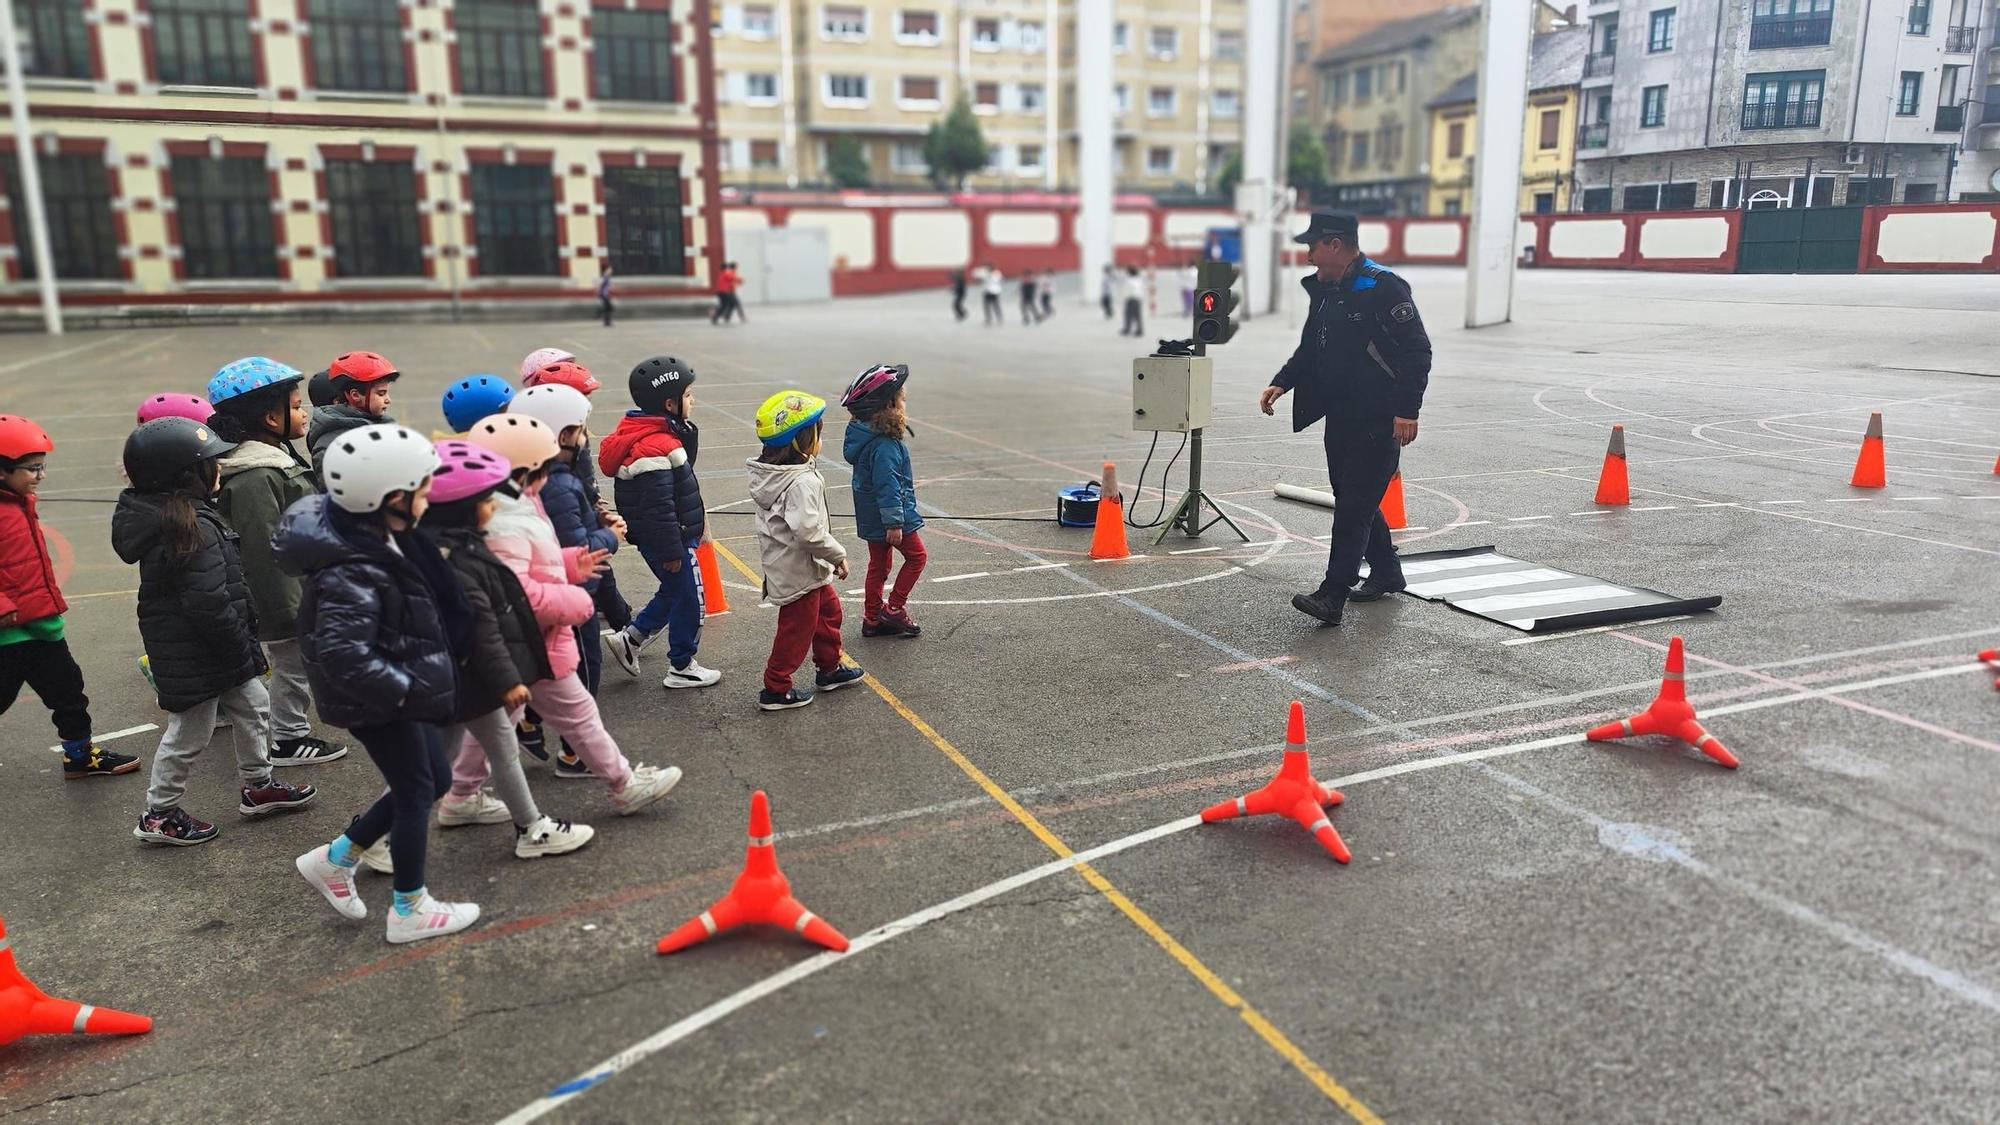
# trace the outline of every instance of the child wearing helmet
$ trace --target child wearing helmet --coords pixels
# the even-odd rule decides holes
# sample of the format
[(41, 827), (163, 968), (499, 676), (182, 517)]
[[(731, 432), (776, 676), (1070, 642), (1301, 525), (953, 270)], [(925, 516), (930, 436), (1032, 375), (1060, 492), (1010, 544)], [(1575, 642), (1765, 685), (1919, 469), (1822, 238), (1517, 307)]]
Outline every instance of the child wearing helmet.
[[(878, 364), (865, 369), (848, 387), (841, 401), (853, 416), (846, 429), (843, 456), (853, 469), (851, 492), (854, 501), (857, 534), (868, 543), (869, 560), (864, 587), (863, 636), (917, 637), (921, 631), (907, 613), (907, 598), (927, 564), (927, 553), (918, 531), (925, 525), (917, 507), (905, 409), (908, 366)], [(903, 565), (885, 600), (884, 591), (896, 551), (903, 555)]]
[(590, 774), (608, 783), (618, 815), (632, 815), (665, 796), (681, 779), (679, 768), (630, 764), (604, 726), (596, 702), (578, 675), (580, 653), (574, 628), (592, 619), (596, 610), (581, 583), (607, 567), (607, 551), (561, 546), (538, 498), (548, 478), (549, 466), (559, 449), (555, 431), (536, 418), (511, 412), (481, 421), (468, 433), (467, 440), (503, 456), (513, 466), (510, 477), (495, 493), (497, 512), (486, 529), (486, 541), (493, 553), (512, 568), (542, 629), (552, 675), (528, 684), (533, 706), (547, 726), (555, 730), (583, 761)]
[(329, 366), (327, 386), (332, 402), (314, 410), (307, 435), (308, 449), (316, 471), (320, 468), (325, 450), (334, 438), (349, 430), (369, 425), (394, 423), (388, 412), (391, 402), (391, 385), (401, 376), (397, 368), (384, 357), (374, 352), (354, 351), (337, 356)]
[(125, 443), (122, 460), (130, 486), (119, 495), (112, 519), (112, 546), (122, 560), (141, 568), (137, 610), (140, 632), (161, 706), (170, 714), (153, 762), (145, 810), (132, 834), (142, 842), (186, 846), (211, 840), (219, 830), (187, 814), (180, 806), (193, 763), (212, 738), (219, 714), (231, 722), (240, 780), (239, 812), (248, 818), (304, 806), (316, 797), (315, 789), (275, 780), (270, 757), (270, 697), (261, 677), (268, 665), (256, 639), (256, 614), (242, 568), (237, 537), (210, 501), (218, 485), (218, 459), (233, 447), (208, 426), (174, 416), (148, 422), (134, 430)]
[[(530, 859), (576, 851), (594, 838), (593, 828), (545, 816), (537, 806), (523, 770), (511, 712), (525, 707), (530, 698), (528, 684), (551, 677), (552, 670), (541, 630), (517, 576), (486, 544), (483, 533), (497, 509), (494, 491), (509, 480), (513, 466), (501, 455), (464, 440), (435, 442), (441, 464), (433, 477), (430, 503), (420, 521), (458, 577), (471, 609), (470, 643), (459, 653), (458, 697), (454, 721), (442, 734), (447, 754), (456, 751), (451, 792), (438, 804), (441, 828), (512, 821), (516, 857)], [(500, 796), (497, 801), (481, 788), (489, 775)]]
[(448, 790), (451, 770), (438, 728), (454, 719), (457, 700), (457, 650), (465, 646), (471, 628), (471, 609), (459, 581), (432, 541), (415, 527), (425, 510), (438, 455), (431, 443), (407, 427), (384, 424), (349, 429), (325, 448), (324, 492), (303, 498), (286, 511), (273, 542), (278, 564), (305, 578), (299, 613), (301, 648), (322, 719), (350, 730), (373, 761), (388, 787), (338, 838), (295, 859), (296, 870), (344, 917), (361, 920), (368, 913), (353, 880), (362, 852), (386, 837), (393, 863), (394, 894), (386, 925), (387, 941), (400, 944), (456, 933), (478, 921), (478, 905), (438, 901), (428, 893), (424, 876), (431, 806)]
[(525, 356), (520, 365), (519, 374), (523, 388), (536, 385), (538, 373), (551, 364), (567, 362), (574, 363), (577, 358), (575, 354), (565, 349), (554, 347), (544, 347), (532, 351)]
[(763, 711), (785, 710), (811, 704), (816, 694), (795, 689), (792, 679), (810, 649), (817, 671), (815, 682), (818, 691), (833, 691), (859, 681), (864, 674), (858, 666), (842, 665), (842, 606), (831, 581), (848, 576), (847, 554), (831, 533), (825, 496), (825, 482), (815, 460), (820, 448), (825, 401), (804, 392), (790, 389), (768, 397), (756, 414), (756, 430), (763, 452), (748, 461), (751, 495), (758, 508), (757, 529), (766, 600), (779, 607), (778, 628), (757, 702)]
[(6, 713), (27, 685), (50, 711), (64, 752), (64, 778), (71, 780), (128, 773), (138, 769), (138, 759), (96, 746), (83, 674), (66, 643), (64, 614), (68, 608), (56, 581), (53, 561), (38, 517), (36, 495), (46, 474), (46, 459), (54, 444), (42, 428), (26, 418), (0, 414), (0, 714)]
[(442, 412), (449, 429), (449, 433), (433, 433), (434, 442), (460, 437), (476, 422), (491, 415), (504, 412), (516, 394), (515, 389), (499, 376), (490, 374), (474, 374), (457, 381), (446, 389), (441, 400)]
[(613, 657), (628, 674), (638, 675), (638, 652), (661, 632), (668, 634), (670, 669), (662, 685), (671, 689), (710, 687), (722, 674), (696, 661), (705, 604), (695, 549), (707, 536), (704, 505), (695, 471), (699, 433), (691, 420), (693, 368), (673, 356), (656, 356), (635, 366), (627, 382), (636, 409), (626, 414), (602, 445), (598, 467), (614, 480), (616, 506), (629, 522), (627, 534), (660, 582), (658, 590), (627, 627), (606, 639)]
[(317, 490), (318, 481), (291, 443), (304, 435), (307, 417), (301, 394), (302, 372), (266, 357), (247, 357), (223, 366), (209, 382), (208, 393), (216, 408), (210, 425), (223, 440), (237, 444), (218, 460), (220, 481), (215, 505), (238, 537), (244, 575), (256, 614), (258, 640), (263, 644), (271, 672), (268, 686), (273, 742), (270, 758), (276, 767), (332, 762), (347, 755), (347, 748), (313, 736), (310, 689), (297, 637), (300, 581), (280, 568), (272, 555), (272, 537), (286, 508)]

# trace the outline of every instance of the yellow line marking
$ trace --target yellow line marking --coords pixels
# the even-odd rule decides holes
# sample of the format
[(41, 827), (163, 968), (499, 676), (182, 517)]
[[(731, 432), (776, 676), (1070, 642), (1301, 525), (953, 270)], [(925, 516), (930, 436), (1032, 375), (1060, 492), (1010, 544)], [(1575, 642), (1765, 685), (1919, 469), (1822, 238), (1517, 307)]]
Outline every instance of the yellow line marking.
[[(1304, 1075), (1317, 1089), (1362, 1125), (1380, 1125), (1380, 1118), (1307, 1055), (1280, 1030), (1090, 864), (1078, 864), (1075, 871), (1225, 1005), (1240, 1017), (1263, 1041)], [(1069, 858), (1074, 850), (870, 673), (863, 680), (885, 703), (1060, 858)], [(752, 583), (762, 579), (731, 551), (718, 543), (716, 551)]]

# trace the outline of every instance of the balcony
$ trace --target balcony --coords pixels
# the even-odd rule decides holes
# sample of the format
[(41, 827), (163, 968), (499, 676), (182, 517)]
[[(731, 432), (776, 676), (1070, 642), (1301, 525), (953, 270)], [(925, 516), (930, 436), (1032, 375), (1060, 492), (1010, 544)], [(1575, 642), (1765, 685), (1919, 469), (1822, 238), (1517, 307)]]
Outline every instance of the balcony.
[(1936, 132), (1956, 134), (1962, 132), (1965, 124), (1965, 106), (1961, 104), (1954, 106), (1941, 105), (1937, 107), (1934, 128)]
[(1587, 54), (1584, 61), (1583, 78), (1609, 77), (1614, 73), (1616, 57), (1613, 53)]
[(1609, 122), (1584, 124), (1579, 131), (1578, 146), (1583, 149), (1602, 149), (1608, 147), (1609, 133)]
[(1743, 107), (1741, 127), (1745, 130), (1764, 129), (1811, 128), (1820, 126), (1821, 100), (1747, 104)]
[(1751, 26), (1749, 45), (1750, 49), (1795, 48), (1827, 45), (1830, 40), (1833, 16), (1830, 12), (1811, 15), (1753, 18)]
[(1968, 54), (1976, 51), (1979, 28), (1974, 27), (1956, 26), (1948, 28), (1945, 40), (1945, 53)]

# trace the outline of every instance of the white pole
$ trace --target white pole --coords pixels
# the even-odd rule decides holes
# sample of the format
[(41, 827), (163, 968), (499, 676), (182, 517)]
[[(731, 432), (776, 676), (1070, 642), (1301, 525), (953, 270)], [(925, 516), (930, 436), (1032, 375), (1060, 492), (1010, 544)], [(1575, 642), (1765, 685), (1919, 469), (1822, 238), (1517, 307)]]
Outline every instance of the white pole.
[(1238, 190), (1238, 211), (1242, 219), (1242, 273), (1245, 317), (1271, 313), (1277, 260), (1273, 222), (1277, 196), (1286, 186), (1277, 149), (1278, 104), (1283, 90), (1285, 68), (1281, 57), (1286, 11), (1282, 0), (1247, 0), (1245, 24), (1246, 56), (1244, 65), (1242, 182)]
[(1467, 265), (1465, 324), (1470, 329), (1510, 321), (1514, 281), (1523, 139), (1532, 30), (1529, 7), (1532, 0), (1484, 0), (1482, 20), (1482, 52), (1478, 77), (1477, 140)]
[[(1060, 9), (1058, 0), (1046, 0), (1045, 9), (1043, 45), (1045, 54), (1044, 111), (1044, 144), (1043, 160), (1045, 189), (1052, 192), (1059, 187), (1060, 139), (1058, 128), (1060, 111), (1060, 77), (1058, 64), (1060, 43)], [(1085, 287), (1087, 296), (1089, 286), (1087, 277)]]
[(32, 135), (12, 0), (0, 0), (0, 56), (4, 56), (10, 112), (18, 156), (17, 164), (27, 205), (32, 249), (36, 265), (38, 287), (46, 332), (51, 335), (63, 334), (62, 315), (56, 285), (56, 270), (50, 249), (44, 200)]
[(1076, 64), (1077, 88), (1075, 117), (1079, 136), (1078, 184), (1080, 205), (1078, 227), (1082, 289), (1086, 301), (1102, 283), (1103, 270), (1113, 262), (1113, 68), (1113, 0), (1077, 0)]

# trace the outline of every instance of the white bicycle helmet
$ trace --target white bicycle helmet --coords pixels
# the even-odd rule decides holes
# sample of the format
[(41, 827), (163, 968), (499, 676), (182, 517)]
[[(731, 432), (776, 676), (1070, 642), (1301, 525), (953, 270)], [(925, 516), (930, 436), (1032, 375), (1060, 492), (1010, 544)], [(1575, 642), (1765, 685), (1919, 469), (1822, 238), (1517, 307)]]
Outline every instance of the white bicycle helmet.
[(555, 431), (539, 419), (530, 415), (513, 413), (511, 404), (509, 413), (490, 416), (478, 422), (464, 435), (464, 439), (493, 451), (505, 459), (516, 469), (537, 470), (557, 456), (560, 448)]
[(340, 508), (360, 515), (380, 510), (387, 497), (395, 492), (415, 492), (441, 463), (432, 442), (409, 428), (394, 424), (374, 424), (350, 430), (335, 439), (325, 452), (322, 471), (329, 497)]
[(558, 435), (570, 427), (584, 425), (591, 411), (590, 402), (584, 394), (572, 387), (558, 384), (540, 384), (527, 388), (514, 398), (508, 408), (508, 415), (537, 418), (548, 426)]

